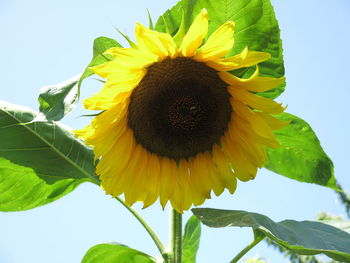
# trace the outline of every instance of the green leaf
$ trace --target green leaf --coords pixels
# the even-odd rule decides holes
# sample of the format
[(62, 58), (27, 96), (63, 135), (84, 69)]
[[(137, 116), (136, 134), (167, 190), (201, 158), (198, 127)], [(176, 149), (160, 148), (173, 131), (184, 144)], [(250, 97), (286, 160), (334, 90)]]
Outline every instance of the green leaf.
[(349, 232), (350, 222), (343, 222), (343, 224), (328, 222), (328, 224), (314, 221), (304, 221), (300, 222), (292, 220), (286, 220), (276, 223), (266, 216), (260, 214), (241, 211), (237, 211), (203, 208), (196, 208), (191, 210), (200, 220), (204, 224), (210, 227), (215, 227), (215, 228), (232, 226), (247, 227), (251, 227), (254, 231), (259, 231), (263, 233), (272, 240), (282, 246), (296, 253), (304, 255), (311, 255), (323, 253), (332, 258), (344, 262), (350, 262), (350, 234)]
[(109, 59), (103, 53), (110, 48), (115, 47), (123, 47), (115, 40), (110, 38), (104, 37), (99, 37), (94, 40), (93, 47), (93, 55), (92, 59), (82, 74), (78, 82), (78, 89), (79, 91), (83, 80), (88, 77), (94, 74), (94, 72), (89, 68), (91, 67), (99, 65), (104, 63), (108, 61)]
[[(94, 175), (94, 170), (93, 151), (76, 138), (70, 131), (59, 124), (51, 121), (41, 121), (37, 119), (40, 115), (27, 108), (0, 101), (0, 158), (7, 159), (11, 163), (2, 162), (2, 171), (0, 183), (0, 188), (5, 189), (10, 186), (7, 191), (7, 196), (13, 198), (18, 193), (17, 184), (14, 180), (23, 180), (17, 183), (21, 185), (22, 195), (32, 190), (34, 186), (40, 184), (55, 185), (53, 188), (47, 187), (47, 194), (53, 196), (47, 199), (54, 200), (71, 190), (80, 183), (84, 181), (90, 181), (98, 184), (98, 179)], [(18, 202), (12, 206), (3, 201), (4, 211), (13, 211), (22, 210), (21, 206)], [(28, 204), (23, 204), (23, 209), (28, 209), (35, 206)], [(38, 205), (43, 205), (46, 201), (38, 201)], [(74, 183), (72, 179), (78, 180)]]
[(81, 263), (155, 263), (156, 261), (150, 256), (146, 254), (128, 247), (117, 243), (113, 244), (100, 244), (93, 247), (88, 250), (83, 259)]
[(187, 222), (185, 226), (185, 230), (183, 238), (183, 246), (182, 257), (183, 263), (195, 263), (196, 261), (196, 256), (199, 246), (201, 231), (201, 227), (200, 222), (198, 218), (194, 216), (192, 216)]
[[(269, 0), (218, 0), (214, 1), (210, 0), (182, 0), (169, 10), (166, 11), (158, 20), (155, 27), (158, 31), (164, 32), (168, 29), (174, 37), (180, 27), (183, 10), (185, 13), (184, 18), (186, 31), (189, 28), (193, 20), (199, 13), (202, 8), (207, 8), (209, 15), (209, 28), (208, 35), (228, 20), (236, 22), (235, 36), (235, 44), (230, 54), (236, 54), (242, 51), (247, 46), (249, 50), (262, 51), (270, 53), (272, 57), (267, 61), (260, 64), (259, 67), (261, 75), (273, 77), (280, 77), (284, 75), (284, 69), (282, 49), (282, 45), (278, 23), (275, 16), (273, 8)], [(260, 94), (266, 97), (275, 98), (281, 94), (284, 90), (285, 84), (283, 84), (272, 90)]]
[(0, 211), (22, 211), (37, 207), (52, 202), (73, 191), (79, 184), (86, 180), (66, 179), (56, 180), (49, 184), (44, 178), (50, 179), (48, 175), (38, 174), (31, 168), (22, 166), (12, 163), (4, 158), (0, 158)]
[(266, 168), (272, 171), (285, 176), (289, 178), (304, 182), (313, 183), (329, 187), (334, 189), (338, 189), (336, 185), (333, 168), (333, 163), (323, 150), (317, 137), (308, 123), (301, 119), (291, 114), (283, 113), (275, 116), (279, 119), (285, 121), (289, 120), (290, 124), (275, 133), (277, 139), (281, 145), (279, 148), (273, 149), (267, 148), (268, 161), (265, 165)]
[(45, 116), (47, 120), (52, 120), (57, 121), (62, 119), (66, 115), (73, 110), (75, 106), (78, 101), (78, 89), (77, 84), (81, 76), (79, 75), (66, 81), (54, 85), (46, 86), (42, 88), (38, 99), (40, 105), (39, 109)]

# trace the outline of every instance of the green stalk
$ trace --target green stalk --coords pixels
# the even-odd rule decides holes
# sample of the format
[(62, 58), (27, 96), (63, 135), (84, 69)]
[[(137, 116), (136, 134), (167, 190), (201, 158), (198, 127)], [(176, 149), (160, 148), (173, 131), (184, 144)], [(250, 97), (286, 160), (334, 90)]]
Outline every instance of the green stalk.
[(156, 234), (143, 218), (132, 208), (127, 205), (126, 205), (124, 201), (118, 197), (114, 197), (130, 212), (141, 224), (150, 236), (154, 242), (162, 256), (165, 262), (168, 262), (168, 255), (165, 250), (163, 243), (160, 240)]
[(260, 237), (256, 237), (253, 242), (248, 245), (239, 253), (229, 262), (231, 263), (235, 263), (239, 261), (247, 252), (255, 246), (261, 241), (264, 239), (264, 236), (258, 236)]
[(176, 210), (172, 208), (171, 213), (170, 228), (170, 232), (171, 258), (169, 263), (182, 263), (182, 214), (177, 212)]

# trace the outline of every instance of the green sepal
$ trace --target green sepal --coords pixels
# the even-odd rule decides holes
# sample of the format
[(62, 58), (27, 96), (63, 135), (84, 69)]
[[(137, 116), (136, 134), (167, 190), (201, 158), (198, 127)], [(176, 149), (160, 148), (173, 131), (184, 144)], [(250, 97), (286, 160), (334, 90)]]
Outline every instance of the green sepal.
[(152, 18), (148, 9), (146, 9), (147, 11), (149, 23), (149, 29), (154, 30), (154, 27)]
[(131, 40), (126, 34), (122, 33), (119, 29), (115, 27), (115, 28), (121, 36), (123, 36), (126, 41), (127, 41), (130, 46), (131, 47), (136, 49), (137, 47), (136, 43)]
[(164, 26), (165, 30), (165, 33), (172, 35), (169, 25), (169, 24), (165, 18), (163, 17), (165, 16), (161, 16), (161, 18), (163, 21)]
[(181, 44), (183, 39), (186, 34), (185, 19), (185, 13), (183, 9), (182, 11), (182, 16), (180, 25), (178, 30), (177, 31), (177, 32), (173, 38), (175, 43), (176, 43), (179, 48)]

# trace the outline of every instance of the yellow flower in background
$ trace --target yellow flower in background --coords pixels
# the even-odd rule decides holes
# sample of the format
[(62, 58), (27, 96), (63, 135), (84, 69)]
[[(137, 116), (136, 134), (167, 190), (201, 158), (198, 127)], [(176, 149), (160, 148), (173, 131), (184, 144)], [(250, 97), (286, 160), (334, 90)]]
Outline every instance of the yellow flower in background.
[(258, 67), (253, 75), (247, 79), (241, 79), (227, 72), (235, 69), (253, 66), (269, 58), (269, 53), (244, 50), (239, 54), (229, 57), (225, 57), (232, 48), (234, 42), (233, 37), (235, 24), (230, 21), (220, 26), (203, 45), (208, 29), (208, 15), (204, 8), (195, 19), (178, 47), (170, 35), (150, 30), (137, 22), (135, 31), (137, 48), (111, 48), (105, 52), (114, 58), (106, 63), (93, 68), (94, 72), (107, 80), (103, 88), (96, 94), (84, 101), (85, 108), (92, 110), (103, 110), (101, 114), (94, 118), (88, 126), (75, 133), (89, 145), (94, 147), (95, 158), (99, 160), (96, 171), (107, 194), (117, 196), (124, 194), (125, 202), (129, 205), (141, 200), (146, 208), (159, 198), (163, 208), (169, 200), (171, 204), (179, 213), (188, 209), (193, 205), (200, 205), (214, 193), (219, 196), (226, 188), (233, 194), (238, 180), (247, 181), (255, 178), (257, 171), (266, 161), (265, 147), (279, 147), (272, 131), (282, 128), (285, 124), (270, 115), (283, 112), (284, 108), (272, 100), (258, 96), (254, 92), (263, 92), (271, 89), (283, 82), (284, 78), (259, 77)]
[(267, 263), (265, 261), (256, 257), (248, 259), (247, 258), (246, 263)]

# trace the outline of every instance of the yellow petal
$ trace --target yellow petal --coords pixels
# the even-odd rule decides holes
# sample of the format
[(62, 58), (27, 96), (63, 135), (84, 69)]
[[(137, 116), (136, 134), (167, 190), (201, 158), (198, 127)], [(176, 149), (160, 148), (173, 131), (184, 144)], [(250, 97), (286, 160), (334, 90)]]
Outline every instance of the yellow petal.
[(177, 212), (182, 213), (183, 213), (184, 207), (183, 208), (183, 203), (182, 198), (183, 200), (180, 184), (179, 182), (178, 185), (174, 185), (174, 190), (173, 195), (169, 201), (170, 201), (171, 205)]
[(268, 53), (264, 52), (253, 51), (249, 51), (246, 47), (241, 53), (227, 58), (224, 58), (218, 61), (210, 61), (206, 62), (208, 66), (209, 66), (219, 71), (229, 71), (234, 70), (239, 68), (248, 67), (255, 65), (270, 58), (272, 56)]
[[(109, 151), (115, 141), (126, 131), (127, 127), (126, 118), (127, 108), (126, 104), (118, 104), (109, 110), (101, 113), (93, 119), (91, 124), (89, 133), (85, 132), (84, 137), (86, 145), (94, 145), (95, 160), (101, 156)], [(79, 136), (79, 132), (77, 135)], [(108, 143), (105, 142), (108, 141)]]
[(107, 110), (118, 104), (125, 103), (129, 96), (130, 96), (130, 92), (123, 92), (115, 94), (114, 90), (110, 87), (105, 87), (97, 93), (88, 98), (83, 101), (83, 104), (86, 109), (93, 110)]
[(235, 26), (234, 22), (230, 21), (222, 25), (213, 33), (210, 36), (199, 52), (195, 57), (196, 60), (201, 61), (216, 60), (225, 56), (232, 48), (234, 42), (233, 37), (234, 30)]
[(248, 78), (239, 78), (228, 72), (223, 72), (225, 71), (219, 72), (218, 73), (219, 77), (228, 84), (233, 86), (236, 87), (240, 87), (246, 83), (249, 83), (257, 79), (259, 74), (259, 69), (257, 65), (256, 69), (252, 75)]
[(281, 106), (282, 105), (270, 99), (266, 98), (256, 95), (244, 90), (235, 88), (231, 86), (230, 86), (228, 90), (235, 100), (241, 101), (242, 102), (246, 104), (255, 109), (263, 111), (267, 113), (276, 114), (283, 112), (285, 108)]
[(238, 179), (243, 182), (246, 182), (255, 179), (257, 172), (257, 167), (254, 167), (252, 172), (243, 168), (243, 170), (241, 167), (237, 167), (235, 170), (235, 174)]
[(139, 69), (139, 70), (131, 72), (121, 72), (110, 74), (108, 80), (105, 85), (105, 86), (114, 89), (115, 89), (115, 93), (128, 91), (136, 87), (146, 74), (147, 73), (147, 69)]
[(235, 176), (242, 181), (246, 181), (254, 179), (256, 174), (257, 169), (258, 168), (253, 165), (250, 162), (245, 155), (241, 152), (239, 147), (235, 147), (238, 146), (233, 142), (231, 141), (230, 137), (225, 135), (222, 139), (222, 141), (221, 139), (223, 152), (228, 155), (233, 168)]
[(173, 199), (172, 197), (171, 202), (173, 206), (173, 203), (179, 208), (180, 212), (187, 210), (191, 207), (194, 198), (193, 194), (192, 187), (190, 184), (189, 175), (189, 164), (186, 160), (182, 159), (180, 159), (178, 166), (178, 171), (177, 169), (179, 185), (175, 186)]
[(227, 72), (218, 72), (218, 74), (222, 80), (223, 80), (234, 88), (241, 88), (254, 92), (262, 92), (273, 89), (274, 88), (279, 85), (285, 81), (285, 77), (278, 78), (262, 77), (258, 77), (259, 72), (258, 67), (254, 73), (250, 78), (246, 79), (239, 78)]
[[(121, 135), (125, 133), (128, 128), (127, 126), (126, 115), (117, 123), (112, 123), (108, 126), (104, 125), (104, 128), (95, 128), (95, 134), (89, 138), (88, 137), (85, 141), (87, 145), (92, 145), (94, 146), (94, 150), (95, 160), (101, 156), (102, 156), (108, 153), (114, 145), (114, 142), (118, 140)], [(97, 119), (95, 118), (94, 122)]]
[(104, 155), (100, 160), (97, 166), (96, 172), (99, 176), (102, 182), (102, 186), (105, 190), (107, 194), (112, 194), (113, 196), (117, 196), (124, 192), (125, 189), (123, 187), (128, 179), (125, 175), (125, 170), (136, 162), (137, 163), (138, 158), (137, 149), (134, 142), (133, 137), (127, 138), (131, 133), (125, 133), (125, 135), (120, 137), (120, 138), (114, 145), (111, 151)]
[(84, 140), (85, 139), (90, 137), (93, 136), (94, 132), (95, 132), (93, 126), (92, 128), (92, 124), (90, 124), (85, 127), (81, 129), (77, 130), (73, 130), (73, 132), (75, 135), (75, 136), (80, 138)]
[[(271, 56), (270, 54), (266, 52), (252, 51), (247, 51), (247, 52), (246, 56), (238, 58), (238, 59), (234, 56), (222, 59), (221, 61), (224, 62), (228, 63), (229, 62), (234, 62), (239, 63), (239, 68), (252, 66), (269, 59)], [(241, 61), (238, 60), (242, 59), (241, 60)]]
[(259, 141), (261, 141), (266, 145), (272, 148), (275, 148), (279, 146), (279, 143), (277, 142), (270, 126), (268, 126), (266, 122), (253, 112), (245, 105), (237, 101), (234, 101), (233, 104), (234, 111), (234, 115), (232, 119), (232, 125), (235, 125), (236, 128), (240, 128), (244, 130), (249, 133), (253, 132), (258, 136), (265, 139), (261, 139), (255, 138)]
[(148, 173), (148, 177), (143, 176), (145, 189), (144, 191), (146, 194), (145, 198), (140, 199), (142, 200), (144, 204), (143, 208), (145, 208), (149, 206), (155, 202), (158, 198), (160, 194), (160, 158), (156, 155), (152, 153), (151, 153), (149, 157), (149, 163), (148, 167), (147, 167), (149, 171)]
[(210, 177), (211, 177), (212, 184), (212, 188), (216, 196), (220, 195), (223, 192), (225, 187), (225, 183), (223, 177), (220, 173), (220, 170), (216, 167), (212, 157), (210, 153), (209, 152), (205, 152), (204, 155), (204, 162), (206, 166), (206, 170), (209, 176)]
[(141, 53), (139, 50), (132, 48), (124, 48), (114, 47), (109, 49), (104, 53), (110, 55), (114, 58), (114, 62), (123, 67), (131, 69), (141, 69), (155, 62), (155, 60), (150, 57), (146, 56), (146, 55)]
[(149, 155), (148, 151), (143, 148), (142, 146), (138, 145), (139, 157), (128, 166), (124, 171), (123, 176), (126, 180), (124, 182), (120, 182), (120, 186), (123, 187), (124, 191), (125, 199), (125, 203), (130, 206), (140, 199), (139, 197), (144, 193), (143, 189), (145, 188), (145, 183), (153, 183), (151, 182), (145, 182), (144, 178), (148, 178), (149, 172), (148, 168), (149, 160)]
[(249, 136), (245, 136), (245, 134), (239, 131), (234, 125), (230, 125), (229, 129), (229, 133), (231, 137), (232, 142), (234, 142), (236, 146), (240, 148), (241, 152), (243, 152), (245, 156), (249, 157), (250, 162), (256, 166), (258, 167), (262, 167), (266, 160), (266, 156), (264, 151), (261, 146), (262, 145), (258, 145), (256, 141), (250, 139)]
[(166, 204), (168, 200), (170, 200), (173, 194), (174, 190), (174, 186), (178, 185), (177, 175), (176, 170), (177, 172), (177, 167), (175, 161), (165, 157), (160, 158), (160, 168), (161, 170), (160, 175), (161, 173), (160, 180), (160, 202), (164, 210)]
[(275, 137), (272, 137), (270, 133), (269, 131), (262, 136), (261, 134), (262, 132), (258, 125), (252, 125), (238, 115), (236, 113), (235, 118), (237, 119), (233, 121), (233, 125), (235, 125), (236, 129), (243, 133), (252, 141), (254, 141), (259, 144), (267, 146), (271, 148), (276, 148), (280, 146)]
[(96, 74), (102, 77), (103, 78), (108, 79), (111, 74), (117, 74), (121, 75), (131, 73), (136, 70), (137, 71), (143, 68), (138, 67), (127, 67), (120, 63), (120, 61), (112, 60), (94, 67), (90, 67), (91, 70)]
[(182, 41), (180, 48), (182, 55), (186, 57), (190, 57), (195, 55), (197, 50), (201, 45), (204, 39), (207, 34), (208, 28), (208, 14), (206, 9), (202, 9), (201, 13), (196, 17)]
[(282, 129), (290, 123), (290, 121), (282, 121), (270, 115), (263, 112), (256, 112), (256, 114), (263, 118), (266, 123), (272, 128), (270, 129), (277, 130)]
[(113, 79), (107, 82), (100, 91), (84, 101), (84, 107), (91, 110), (106, 110), (121, 102), (125, 101), (129, 97), (131, 92), (140, 82), (147, 72), (146, 70), (140, 70), (133, 73), (127, 73), (118, 75), (116, 74), (113, 75)]
[(207, 172), (204, 158), (203, 153), (199, 153), (193, 158), (189, 159), (190, 165), (190, 172), (191, 170), (190, 176), (191, 182), (196, 192), (200, 193), (203, 197), (208, 198), (210, 198), (210, 194), (212, 186), (212, 182), (210, 177), (208, 173)]
[(151, 57), (157, 58), (157, 61), (164, 59), (166, 57), (173, 57), (177, 52), (177, 47), (171, 36), (169, 34), (156, 32), (145, 27), (137, 22), (135, 32), (136, 38), (138, 45), (139, 50), (143, 53), (148, 55)]
[(192, 157), (188, 162), (189, 166), (189, 172), (190, 176), (188, 178), (188, 185), (190, 186), (191, 194), (192, 192), (190, 203), (196, 206), (200, 205), (208, 198), (210, 198), (210, 192), (212, 185), (208, 184), (208, 180), (210, 180), (210, 176), (208, 174), (207, 170), (201, 170), (202, 166), (203, 163), (202, 163), (197, 159), (198, 155), (193, 159)]
[[(247, 148), (244, 147), (240, 141), (237, 141), (236, 146), (238, 151), (240, 155), (244, 156), (245, 162), (245, 167), (240, 164), (238, 165), (242, 166), (238, 168), (241, 169), (243, 166), (246, 171), (250, 172), (250, 178), (249, 180), (255, 179), (258, 167), (259, 168), (261, 168), (264, 163), (257, 164), (258, 160), (257, 160), (256, 156), (250, 154), (251, 152), (252, 151), (247, 151)], [(251, 168), (246, 168), (246, 167), (250, 167)]]
[(229, 191), (232, 195), (235, 191), (237, 186), (237, 181), (234, 175), (232, 170), (229, 165), (229, 161), (227, 157), (219, 146), (215, 144), (213, 147), (212, 154), (214, 163), (215, 163), (220, 171), (225, 183), (225, 186)]

